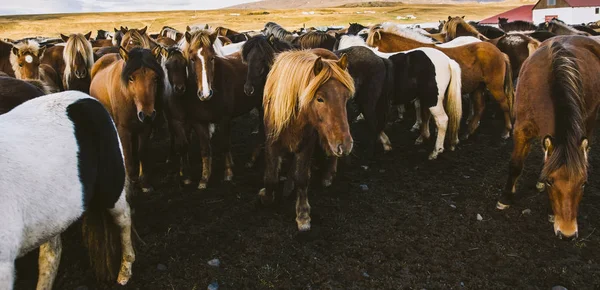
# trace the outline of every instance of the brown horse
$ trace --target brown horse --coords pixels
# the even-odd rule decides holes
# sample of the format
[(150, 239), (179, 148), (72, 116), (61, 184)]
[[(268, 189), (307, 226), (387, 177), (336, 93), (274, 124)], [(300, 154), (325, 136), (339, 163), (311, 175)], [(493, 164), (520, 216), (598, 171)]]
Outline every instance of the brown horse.
[(46, 84), (51, 90), (51, 92), (57, 92), (63, 90), (57, 73), (52, 67), (41, 63), (45, 51), (45, 47), (41, 47), (35, 40), (25, 40), (14, 45), (10, 57), (10, 61), (16, 78), (24, 80), (39, 80)]
[(140, 29), (129, 29), (121, 27), (121, 31), (123, 35), (121, 42), (121, 46), (122, 46), (128, 51), (135, 47), (139, 47), (152, 50), (159, 45), (155, 41), (151, 39), (147, 33), (147, 27)]
[(464, 16), (460, 17), (454, 17), (448, 16), (448, 20), (443, 25), (442, 33), (445, 33), (445, 42), (448, 42), (458, 37), (463, 36), (473, 36), (479, 39), (484, 41), (489, 40), (487, 37), (482, 34), (474, 27), (464, 21)]
[(12, 44), (0, 40), (0, 72), (3, 72), (9, 76), (14, 77), (14, 71), (12, 67), (10, 60), (11, 53), (13, 46)]
[(497, 204), (497, 209), (504, 209), (513, 203), (516, 191), (516, 182), (522, 171), (525, 158), (529, 152), (532, 139), (543, 137), (544, 163), (537, 187), (540, 191), (546, 189), (549, 195), (554, 216), (554, 231), (560, 237), (570, 237), (578, 235), (577, 218), (578, 207), (587, 180), (589, 142), (587, 138), (591, 137), (600, 105), (600, 84), (597, 80), (600, 70), (600, 43), (586, 37), (578, 36), (560, 36), (547, 41), (524, 63), (517, 89), (517, 97), (515, 103), (515, 113), (514, 146), (509, 165), (509, 172), (502, 198)]
[(534, 53), (536, 49), (540, 46), (540, 42), (537, 40), (524, 34), (518, 33), (510, 33), (498, 38), (490, 40), (490, 42), (496, 45), (501, 52), (505, 53), (509, 57), (511, 65), (513, 78), (517, 78), (521, 69), (523, 63), (528, 57)]
[(190, 75), (183, 104), (186, 111), (186, 117), (200, 138), (201, 152), (203, 164), (202, 177), (197, 188), (202, 189), (206, 188), (211, 172), (211, 166), (212, 162), (210, 140), (209, 123), (218, 124), (221, 137), (221, 147), (225, 156), (225, 166), (224, 181), (230, 181), (233, 176), (233, 160), (230, 141), (231, 120), (235, 117), (239, 116), (261, 106), (261, 100), (259, 96), (249, 97), (244, 94), (244, 84), (248, 69), (247, 65), (243, 63), (239, 52), (226, 56), (218, 55), (213, 46), (218, 35), (207, 30), (196, 30), (184, 33), (186, 41), (183, 51), (190, 64)]
[(324, 32), (318, 31), (312, 31), (302, 35), (298, 37), (293, 40), (292, 44), (304, 49), (321, 48), (333, 51), (336, 40), (335, 36), (332, 36)]
[(91, 69), (94, 64), (94, 59), (92, 45), (89, 40), (92, 31), (84, 35), (80, 34), (71, 34), (69, 37), (61, 34), (61, 38), (66, 42), (63, 52), (63, 64), (64, 68), (62, 80), (64, 88), (67, 90), (77, 90), (89, 94), (89, 89), (91, 81)]
[(382, 52), (392, 52), (403, 51), (423, 47), (430, 47), (439, 49), (460, 65), (462, 72), (462, 94), (470, 94), (473, 101), (475, 113), (469, 122), (467, 132), (463, 138), (468, 138), (477, 129), (485, 108), (485, 102), (483, 96), (486, 87), (499, 104), (504, 113), (505, 125), (502, 135), (505, 139), (509, 137), (512, 126), (511, 121), (511, 108), (514, 97), (512, 71), (508, 57), (492, 44), (487, 42), (478, 42), (452, 48), (444, 48), (431, 44), (424, 43), (405, 37), (379, 30), (373, 30), (368, 34), (367, 45), (378, 48)]
[(143, 169), (148, 169), (148, 145), (153, 126), (153, 122), (162, 103), (162, 95), (164, 91), (164, 73), (157, 59), (160, 57), (160, 46), (152, 51), (140, 48), (135, 48), (130, 51), (120, 47), (118, 56), (113, 54), (103, 56), (94, 66), (90, 91), (90, 95), (99, 100), (106, 108), (114, 119), (122, 144), (127, 174), (132, 181), (137, 181), (139, 176), (143, 192), (149, 192), (151, 188)]
[(24, 81), (0, 74), (0, 115), (6, 113), (22, 103), (31, 99), (47, 94), (43, 85), (40, 81), (33, 80), (29, 81)]
[(278, 55), (268, 75), (263, 100), (265, 110), (264, 121), (267, 139), (265, 148), (266, 164), (264, 179), (265, 187), (258, 192), (261, 202), (267, 205), (273, 203), (279, 179), (279, 171), (282, 157), (289, 152), (293, 154), (293, 165), (292, 171), (297, 196), (296, 209), (296, 222), (300, 232), (310, 230), (311, 222), (307, 191), (310, 179), (311, 159), (315, 148), (319, 143), (328, 155), (339, 157), (350, 154), (353, 146), (353, 140), (349, 130), (346, 108), (346, 103), (354, 93), (354, 81), (346, 70), (348, 60), (344, 55), (338, 60), (334, 54), (320, 50), (318, 55), (313, 51), (285, 51)]

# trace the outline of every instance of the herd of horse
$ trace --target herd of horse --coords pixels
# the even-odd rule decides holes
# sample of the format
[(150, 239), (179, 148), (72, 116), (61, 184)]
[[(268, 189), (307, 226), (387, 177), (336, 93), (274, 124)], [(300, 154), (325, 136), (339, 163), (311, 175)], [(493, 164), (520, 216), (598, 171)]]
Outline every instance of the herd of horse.
[[(144, 29), (121, 27), (112, 33), (100, 29), (95, 40), (88, 34), (61, 35), (60, 39), (34, 38), (0, 41), (0, 155), (1, 213), (10, 224), (0, 232), (0, 284), (3, 289), (12, 288), (15, 259), (40, 246), (38, 289), (51, 289), (61, 257), (60, 233), (83, 215), (84, 230), (97, 276), (127, 283), (135, 256), (131, 243), (131, 215), (127, 199), (137, 187), (148, 193), (153, 187), (149, 177), (151, 136), (166, 122), (170, 136), (168, 163), (173, 165), (182, 184), (192, 185), (190, 146), (194, 131), (199, 141), (202, 169), (197, 189), (206, 189), (212, 173), (212, 136), (216, 129), (218, 146), (224, 155), (224, 181), (233, 180), (234, 166), (230, 137), (234, 118), (254, 111), (259, 113), (254, 151), (246, 166), (251, 168), (264, 153), (264, 187), (258, 194), (261, 204), (271, 205), (277, 197), (296, 193), (296, 221), (299, 232), (312, 228), (308, 195), (312, 156), (320, 150), (327, 156), (321, 181), (325, 188), (333, 183), (339, 159), (350, 154), (355, 144), (349, 128), (352, 121), (362, 117), (368, 129), (364, 142), (365, 161), (375, 152), (375, 145), (380, 142), (385, 152), (393, 149), (385, 130), (392, 118), (402, 119), (408, 105), (414, 105), (416, 120), (412, 130), (420, 132), (416, 145), (430, 138), (430, 120), (433, 116), (437, 136), (428, 159), (435, 159), (446, 149), (455, 150), (460, 140), (468, 139), (478, 128), (488, 97), (499, 104), (504, 123), (500, 137), (507, 139), (513, 134), (514, 145), (506, 185), (496, 208), (503, 210), (515, 202), (517, 181), (533, 140), (542, 140), (544, 160), (537, 188), (549, 192), (555, 234), (561, 237), (577, 237), (577, 210), (588, 176), (588, 148), (600, 104), (600, 84), (593, 79), (600, 73), (600, 38), (592, 25), (568, 26), (556, 18), (538, 26), (522, 21), (508, 22), (500, 18), (500, 28), (465, 22), (464, 16), (441, 21), (439, 29), (424, 29), (388, 23), (366, 26), (353, 22), (346, 28), (287, 30), (271, 21), (260, 31), (237, 32), (227, 28), (196, 24), (181, 31), (166, 26), (156, 35)], [(114, 272), (114, 248), (121, 248), (120, 271)], [(287, 164), (287, 178), (279, 177), (283, 164)], [(464, 116), (463, 103), (467, 98), (469, 105)], [(467, 127), (460, 130), (463, 118)]]

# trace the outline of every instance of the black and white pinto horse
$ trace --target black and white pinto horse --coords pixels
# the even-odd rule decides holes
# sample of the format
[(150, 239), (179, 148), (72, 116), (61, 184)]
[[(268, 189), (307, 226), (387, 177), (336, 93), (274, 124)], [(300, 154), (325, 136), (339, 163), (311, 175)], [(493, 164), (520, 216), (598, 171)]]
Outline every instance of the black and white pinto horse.
[[(3, 224), (0, 228), (0, 289), (12, 289), (14, 280), (14, 260), (37, 248), (40, 248), (38, 289), (51, 289), (59, 266), (62, 249), (60, 234), (83, 215), (83, 234), (90, 252), (90, 260), (99, 278), (114, 279), (116, 266), (113, 262), (121, 261), (117, 282), (123, 286), (129, 281), (135, 256), (131, 241), (131, 223), (130, 208), (126, 198), (125, 189), (129, 190), (129, 183), (126, 179), (122, 152), (115, 126), (109, 114), (98, 101), (81, 92), (69, 91), (33, 99), (0, 116), (0, 186), (0, 218)], [(122, 257), (115, 257), (120, 245)]]

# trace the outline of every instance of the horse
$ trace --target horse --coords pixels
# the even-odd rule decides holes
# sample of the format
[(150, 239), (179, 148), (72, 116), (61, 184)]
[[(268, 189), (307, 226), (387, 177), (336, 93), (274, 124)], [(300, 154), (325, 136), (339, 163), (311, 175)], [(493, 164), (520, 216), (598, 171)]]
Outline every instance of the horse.
[(138, 176), (143, 191), (148, 192), (153, 190), (146, 175), (149, 165), (149, 141), (155, 118), (162, 108), (162, 95), (164, 91), (164, 73), (159, 61), (161, 48), (157, 46), (153, 51), (136, 47), (129, 51), (123, 47), (119, 47), (119, 54), (109, 54), (104, 56), (93, 65), (92, 72), (92, 78), (90, 88), (90, 95), (99, 100), (107, 109), (115, 121), (123, 147), (126, 168), (128, 177), (134, 182), (138, 182)]
[(310, 177), (311, 158), (318, 143), (328, 155), (339, 157), (350, 154), (353, 146), (353, 141), (349, 128), (346, 109), (346, 103), (354, 93), (353, 79), (346, 70), (348, 60), (344, 55), (339, 59), (329, 51), (318, 49), (319, 50), (288, 51), (278, 54), (271, 70), (268, 74), (263, 102), (265, 110), (264, 121), (266, 132), (265, 158), (266, 162), (264, 177), (265, 187), (259, 191), (259, 199), (263, 205), (271, 205), (275, 199), (275, 193), (279, 180), (280, 160), (287, 152), (293, 155), (293, 167), (290, 171), (293, 175), (297, 198), (296, 207), (296, 223), (299, 231), (307, 231), (311, 229), (310, 207), (307, 194)]
[(476, 131), (485, 108), (483, 96), (484, 90), (486, 87), (499, 104), (504, 113), (505, 125), (501, 137), (505, 139), (509, 137), (512, 126), (511, 117), (511, 107), (514, 99), (512, 71), (508, 57), (492, 44), (487, 42), (474, 43), (452, 48), (443, 48), (430, 43), (424, 43), (392, 33), (380, 30), (372, 30), (367, 40), (368, 45), (376, 48), (382, 52), (392, 52), (403, 51), (423, 47), (432, 47), (440, 50), (460, 65), (462, 73), (461, 77), (463, 94), (471, 94), (475, 114), (469, 121), (467, 131), (462, 138), (466, 139)]
[[(453, 151), (458, 143), (458, 133), (462, 114), (461, 91), (461, 70), (459, 64), (437, 49), (425, 47), (398, 53), (382, 53), (370, 48), (379, 57), (387, 59), (391, 62), (394, 101), (397, 105), (415, 101), (417, 116), (417, 121), (413, 127), (421, 130), (421, 134), (415, 142), (416, 146), (422, 144), (424, 140), (430, 138), (429, 127), (429, 118), (433, 116), (438, 129), (438, 133), (434, 149), (429, 156), (430, 160), (436, 159), (444, 150), (444, 142), (447, 132), (451, 150)], [(344, 36), (340, 41), (340, 48), (352, 45), (367, 47), (366, 43), (360, 37), (350, 36)], [(352, 75), (352, 67), (353, 61), (350, 57), (350, 71)], [(385, 141), (387, 137), (380, 135), (381, 141)], [(368, 122), (367, 114), (363, 114)], [(368, 103), (375, 102), (369, 99)], [(423, 123), (420, 119), (423, 114)], [(361, 70), (367, 70), (363, 66)]]
[(503, 36), (507, 33), (501, 29), (488, 25), (480, 25), (479, 23), (473, 22), (469, 22), (469, 24), (473, 27), (480, 33), (489, 39), (495, 39)]
[(185, 35), (181, 32), (169, 26), (163, 26), (163, 27), (160, 32), (159, 35), (163, 37), (169, 38), (175, 41), (175, 42), (179, 42), (183, 37)]
[(61, 38), (66, 42), (63, 52), (64, 68), (64, 72), (62, 75), (63, 87), (67, 90), (78, 90), (85, 93), (89, 93), (89, 89), (91, 81), (91, 69), (94, 63), (94, 58), (92, 46), (89, 40), (91, 32), (90, 32), (85, 35), (79, 34), (72, 34), (68, 36), (61, 34)]
[(272, 22), (269, 22), (265, 24), (265, 26), (263, 32), (264, 35), (273, 35), (278, 39), (289, 42), (291, 42), (297, 37), (293, 35), (293, 34), (282, 27), (276, 23)]
[(10, 59), (11, 53), (13, 46), (12, 44), (0, 40), (0, 72), (3, 72), (9, 76), (13, 77), (15, 76)]
[(541, 47), (524, 62), (517, 88), (517, 97), (515, 103), (515, 115), (514, 146), (509, 164), (508, 178), (501, 197), (496, 206), (501, 210), (508, 208), (513, 203), (516, 196), (516, 182), (522, 171), (525, 159), (529, 152), (531, 140), (541, 137), (544, 154), (543, 168), (536, 187), (541, 191), (546, 190), (550, 198), (550, 202), (554, 217), (554, 231), (560, 238), (578, 236), (577, 216), (578, 208), (587, 180), (589, 142), (600, 106), (600, 85), (597, 81), (597, 76), (600, 72), (600, 43), (592, 39), (581, 36), (559, 36), (543, 43)]
[(320, 48), (327, 49), (331, 51), (333, 50), (334, 45), (336, 41), (335, 37), (328, 34), (324, 32), (318, 31), (311, 31), (300, 36), (296, 38), (292, 41), (292, 44), (304, 49)]
[(112, 45), (117, 47), (121, 45), (122, 39), (124, 35), (124, 31), (128, 30), (128, 27), (122, 27), (121, 25), (120, 29), (114, 28), (114, 36), (112, 39)]
[(529, 33), (523, 33), (526, 35), (541, 42), (556, 36), (556, 34), (548, 31), (540, 30), (541, 31), (537, 31)]
[(509, 33), (497, 39), (494, 39), (489, 42), (496, 44), (497, 48), (509, 57), (512, 70), (512, 74), (513, 78), (517, 78), (521, 69), (523, 62), (540, 46), (540, 42), (524, 34), (518, 33)]
[[(131, 240), (131, 212), (126, 197), (129, 190), (129, 182), (125, 177), (121, 147), (114, 124), (109, 115), (99, 102), (80, 92), (70, 91), (35, 98), (20, 105), (11, 111), (0, 116), (0, 157), (0, 185), (3, 189), (0, 195), (2, 199), (0, 214), (3, 218), (4, 223), (0, 230), (0, 249), (2, 253), (0, 268), (0, 289), (12, 289), (14, 278), (14, 260), (39, 247), (39, 274), (37, 289), (51, 289), (58, 270), (62, 251), (61, 233), (83, 216), (82, 230), (92, 266), (98, 279), (115, 280), (115, 270), (120, 258), (120, 268), (116, 281), (121, 285), (126, 285), (132, 275), (132, 265), (135, 259), (135, 255)], [(123, 255), (117, 257), (119, 248)]]
[(577, 30), (583, 32), (587, 33), (587, 34), (592, 36), (596, 36), (600, 35), (600, 33), (596, 31), (588, 26), (582, 25), (573, 25), (572, 27)]
[(205, 189), (210, 178), (212, 167), (211, 146), (210, 141), (211, 135), (209, 124), (218, 124), (221, 136), (221, 147), (225, 156), (225, 166), (224, 181), (231, 181), (233, 177), (233, 160), (230, 141), (232, 119), (262, 105), (260, 97), (249, 97), (244, 94), (244, 83), (248, 69), (247, 65), (243, 63), (240, 53), (235, 53), (227, 56), (220, 54), (215, 48), (218, 34), (205, 30), (196, 30), (184, 33), (186, 41), (183, 50), (189, 64), (190, 76), (188, 80), (186, 92), (182, 102), (187, 119), (200, 139), (201, 153), (203, 164), (202, 176), (197, 189)]
[(9, 111), (26, 101), (44, 95), (48, 93), (43, 84), (38, 80), (25, 81), (6, 76), (0, 75), (0, 115)]
[(191, 180), (189, 174), (189, 160), (187, 155), (183, 156), (177, 156), (182, 152), (188, 152), (189, 141), (186, 132), (189, 132), (185, 116), (185, 111), (182, 105), (181, 98), (183, 98), (186, 91), (186, 85), (189, 75), (188, 62), (181, 49), (177, 46), (162, 49), (161, 58), (160, 62), (164, 72), (164, 81), (165, 85), (164, 98), (164, 109), (170, 136), (170, 149), (168, 163), (180, 162), (180, 174), (185, 185), (191, 184)]
[(97, 31), (97, 35), (95, 39), (96, 40), (112, 39), (115, 37), (109, 31), (105, 31), (105, 30), (100, 29), (98, 30)]
[(589, 36), (590, 34), (586, 32), (582, 31), (580, 31), (566, 24), (560, 20), (556, 18), (554, 18), (549, 22), (545, 23), (545, 26), (548, 31), (554, 33), (558, 35), (576, 35)]
[(476, 28), (470, 25), (464, 21), (464, 17), (454, 17), (448, 16), (448, 19), (444, 25), (442, 31), (444, 33), (446, 33), (445, 41), (447, 42), (452, 40), (457, 37), (462, 36), (473, 36), (481, 40), (487, 41), (489, 38), (480, 33)]
[(130, 29), (120, 28), (123, 35), (120, 45), (128, 51), (135, 47), (139, 47), (148, 49), (153, 50), (158, 44), (148, 36), (147, 31), (147, 26), (141, 29)]
[(40, 61), (43, 57), (46, 47), (39, 45), (35, 40), (25, 40), (14, 45), (10, 57), (10, 61), (16, 78), (24, 80), (39, 80), (46, 84), (51, 90), (51, 92), (57, 92), (61, 90), (61, 87), (58, 75), (54, 69), (50, 66), (45, 64), (41, 64)]
[(521, 20), (511, 21), (513, 22), (508, 22), (508, 18), (503, 18), (499, 17), (498, 20), (499, 28), (508, 33), (509, 32), (517, 31), (522, 32), (530, 32), (538, 30), (537, 26), (531, 22)]

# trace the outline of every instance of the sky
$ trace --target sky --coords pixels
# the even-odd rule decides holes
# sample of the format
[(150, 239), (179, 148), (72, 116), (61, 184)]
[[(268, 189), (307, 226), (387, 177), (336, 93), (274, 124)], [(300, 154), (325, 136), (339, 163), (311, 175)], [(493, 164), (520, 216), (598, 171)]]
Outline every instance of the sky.
[(118, 12), (151, 11), (180, 10), (199, 10), (216, 9), (249, 2), (255, 2), (258, 0), (0, 0), (0, 15), (33, 14), (66, 13), (93, 12)]

